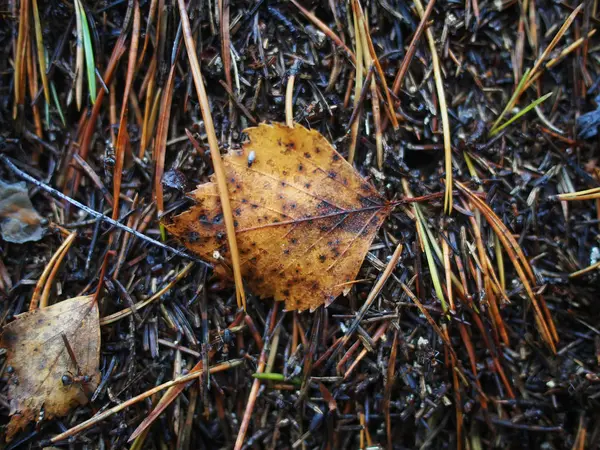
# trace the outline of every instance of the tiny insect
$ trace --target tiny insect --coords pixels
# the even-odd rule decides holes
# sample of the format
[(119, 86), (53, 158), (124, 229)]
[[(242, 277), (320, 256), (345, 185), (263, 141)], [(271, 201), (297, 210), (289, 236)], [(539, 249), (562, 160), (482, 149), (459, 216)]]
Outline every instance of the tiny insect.
[(107, 140), (105, 144), (106, 144), (105, 153), (102, 159), (104, 170), (106, 174), (112, 174), (114, 167), (116, 163), (116, 159), (115, 150), (110, 140)]
[(248, 155), (248, 160), (247, 158), (248, 166), (249, 167), (251, 167), (253, 164), (256, 158), (256, 155), (254, 150), (252, 150)]
[(64, 374), (61, 379), (63, 386), (67, 387), (76, 384), (88, 383), (91, 381), (91, 377), (87, 375), (74, 376), (72, 373), (68, 372), (69, 373)]
[(86, 395), (91, 395), (90, 388), (86, 385), (91, 381), (91, 377), (87, 375), (83, 375), (80, 368), (72, 348), (65, 333), (60, 333), (71, 361), (75, 367), (77, 374), (76, 376), (69, 371), (62, 375), (61, 380), (64, 387), (69, 387), (75, 384), (80, 386)]

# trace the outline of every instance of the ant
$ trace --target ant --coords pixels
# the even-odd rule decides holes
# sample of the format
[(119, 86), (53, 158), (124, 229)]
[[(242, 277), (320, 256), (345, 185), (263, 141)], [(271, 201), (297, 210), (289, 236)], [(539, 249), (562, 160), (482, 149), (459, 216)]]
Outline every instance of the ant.
[(82, 374), (73, 350), (64, 332), (60, 334), (62, 338), (68, 353), (75, 367), (77, 375), (75, 375), (69, 371), (62, 376), (61, 380), (64, 387), (68, 387), (74, 384), (79, 384), (87, 395), (90, 393), (87, 384), (91, 381), (91, 377), (88, 375), (84, 375)]
[(62, 376), (61, 380), (64, 386), (66, 387), (70, 386), (75, 383), (77, 384), (88, 383), (91, 381), (91, 377), (87, 375), (77, 376), (73, 376), (72, 372), (68, 372)]

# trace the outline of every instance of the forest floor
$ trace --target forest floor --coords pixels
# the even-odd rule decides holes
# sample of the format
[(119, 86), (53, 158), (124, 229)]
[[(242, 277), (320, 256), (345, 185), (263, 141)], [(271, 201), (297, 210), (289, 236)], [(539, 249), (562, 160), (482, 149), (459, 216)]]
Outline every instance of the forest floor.
[[(26, 372), (54, 370), (29, 364), (28, 354), (7, 347), (0, 351), (0, 416), (6, 448), (36, 448), (42, 445), (76, 448), (445, 449), (522, 448), (579, 449), (600, 447), (600, 153), (598, 145), (600, 65), (597, 2), (530, 0), (401, 1), (397, 0), (172, 0), (85, 1), (81, 0), (8, 0), (0, 13), (0, 221), (0, 324), (10, 330), (28, 317), (18, 315), (87, 295), (100, 319), (89, 334), (62, 335), (56, 360), (65, 365), (60, 390), (85, 393), (83, 400), (54, 415), (50, 399), (28, 407), (33, 416), (15, 430), (15, 417), (25, 417)], [(319, 131), (394, 208), (378, 229), (365, 257), (350, 264), (358, 271), (355, 282), (346, 280), (347, 292), (327, 306), (299, 312), (254, 291), (247, 272), (244, 287), (225, 272), (202, 263), (162, 223), (194, 204), (185, 194), (209, 180), (223, 153), (242, 148), (246, 128), (275, 121)], [(167, 390), (147, 391), (186, 374), (192, 375)], [(77, 351), (88, 344), (90, 357), (87, 375)], [(10, 197), (8, 185), (23, 181), (28, 189)], [(226, 268), (240, 266), (235, 256), (224, 261)], [(99, 348), (90, 349), (99, 326)], [(267, 286), (272, 275), (258, 274)]]

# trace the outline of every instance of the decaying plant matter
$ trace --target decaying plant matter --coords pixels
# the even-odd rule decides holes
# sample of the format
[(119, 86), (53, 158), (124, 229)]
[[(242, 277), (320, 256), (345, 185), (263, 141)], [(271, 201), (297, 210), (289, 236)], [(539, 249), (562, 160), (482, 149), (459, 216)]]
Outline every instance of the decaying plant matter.
[[(10, 202), (3, 218), (35, 218), (35, 241), (0, 239), (0, 325), (4, 331), (0, 360), (1, 438), (12, 437), (9, 447), (170, 448), (414, 449), (547, 448), (577, 450), (600, 447), (600, 308), (597, 300), (600, 262), (600, 167), (598, 151), (600, 65), (597, 3), (592, 1), (512, 0), (497, 1), (387, 0), (125, 0), (8, 0), (0, 9), (0, 180), (10, 187), (24, 180), (19, 202)], [(90, 338), (64, 328), (76, 310), (62, 299), (92, 299), (95, 306), (79, 323), (92, 319), (100, 329), (99, 358), (85, 366), (80, 354)], [(36, 378), (25, 378), (23, 366), (37, 350), (58, 357), (56, 371), (36, 397)], [(52, 409), (53, 388), (78, 394), (83, 401)], [(38, 335), (47, 331), (29, 322), (57, 308), (50, 341)], [(35, 344), (12, 348), (6, 337)]]
[[(287, 310), (313, 310), (324, 303), (329, 306), (342, 292), (349, 291), (362, 262), (380, 226), (393, 207), (318, 133), (297, 125), (293, 129), (277, 123), (245, 130), (249, 139), (240, 150), (231, 150), (224, 160), (229, 195), (232, 206), (243, 274), (250, 288), (263, 298), (273, 298), (284, 301)], [(230, 265), (230, 256), (225, 237), (225, 228), (216, 184), (212, 182), (198, 187), (191, 195), (197, 205), (190, 210), (175, 217), (167, 229), (198, 255), (213, 263)]]

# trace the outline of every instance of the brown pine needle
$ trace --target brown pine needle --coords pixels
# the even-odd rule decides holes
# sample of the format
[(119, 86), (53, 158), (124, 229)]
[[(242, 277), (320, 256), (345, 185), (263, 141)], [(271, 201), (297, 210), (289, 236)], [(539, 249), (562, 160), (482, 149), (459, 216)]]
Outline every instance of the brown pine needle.
[(54, 268), (62, 259), (74, 241), (76, 236), (76, 232), (73, 232), (66, 238), (58, 249), (57, 249), (52, 257), (45, 266), (44, 270), (39, 278), (35, 288), (30, 302), (29, 311), (35, 310), (39, 307), (43, 307), (48, 305), (40, 305), (40, 299), (45, 291), (44, 287), (45, 287), (50, 276), (54, 272)]
[(556, 352), (555, 342), (558, 342), (558, 336), (552, 320), (547, 324), (545, 316), (547, 316), (540, 306), (537, 297), (532, 290), (530, 282), (535, 282), (535, 277), (531, 268), (520, 247), (509, 231), (499, 218), (494, 213), (489, 206), (475, 195), (461, 183), (457, 182), (460, 191), (466, 194), (476, 208), (480, 210), (502, 243), (512, 262), (531, 301), (542, 336), (553, 352)]
[(124, 166), (125, 154), (130, 145), (129, 140), (127, 117), (128, 109), (128, 100), (136, 69), (136, 62), (139, 39), (140, 25), (140, 13), (138, 1), (134, 0), (134, 10), (133, 25), (131, 43), (129, 50), (129, 57), (124, 92), (122, 98), (122, 105), (119, 123), (119, 128), (115, 152), (115, 164), (113, 174), (113, 197), (114, 201), (112, 217), (115, 221), (119, 216), (119, 201), (123, 168)]
[[(160, 112), (154, 144), (154, 148), (153, 157), (155, 161), (154, 191), (159, 214), (162, 214), (164, 207), (162, 179), (164, 172), (164, 167), (166, 155), (167, 140), (170, 127), (171, 108), (173, 95), (176, 65), (173, 65), (170, 70), (168, 78), (162, 96), (160, 104)], [(149, 125), (151, 129), (155, 126), (152, 120)]]
[[(353, 22), (355, 42), (356, 54), (357, 61), (355, 65), (356, 67), (354, 98), (353, 104), (357, 115), (359, 114), (358, 110), (362, 93), (363, 73), (364, 69), (363, 62), (362, 48), (360, 36), (358, 20), (355, 12), (353, 9)], [(352, 164), (354, 161), (358, 132), (360, 123), (360, 119), (358, 117), (351, 124), (351, 139), (349, 148), (348, 161)]]
[(45, 283), (45, 286), (40, 299), (39, 306), (40, 308), (44, 308), (48, 306), (51, 291), (53, 282), (60, 267), (62, 262), (75, 240), (76, 232), (72, 232), (67, 238), (61, 246), (62, 250), (55, 262), (54, 262), (52, 270), (47, 279)]
[(395, 370), (398, 345), (398, 330), (395, 329), (387, 367), (387, 372), (386, 381), (384, 389), (383, 409), (385, 417), (386, 431), (387, 436), (388, 450), (393, 450), (393, 445), (392, 428), (390, 412), (390, 405), (392, 389), (395, 379)]
[(356, 8), (359, 18), (359, 23), (362, 24), (362, 28), (371, 58), (378, 73), (386, 99), (386, 104), (389, 110), (389, 115), (393, 128), (397, 131), (399, 127), (398, 121), (397, 120), (393, 102), (387, 84), (384, 73), (378, 58), (371, 38), (371, 34), (366, 20), (363, 13), (359, 0), (355, 0)]
[(20, 4), (19, 19), (19, 24), (17, 42), (15, 54), (15, 85), (14, 89), (15, 95), (15, 108), (13, 114), (13, 119), (16, 119), (18, 110), (24, 106), (25, 97), (26, 61), (26, 56), (29, 39), (29, 0), (22, 0)]
[(327, 25), (320, 20), (312, 13), (299, 4), (297, 0), (290, 0), (297, 8), (325, 34), (337, 45), (343, 49), (352, 62), (356, 64), (356, 58), (352, 51), (347, 47), (344, 43)]
[[(243, 416), (235, 443), (234, 450), (241, 450), (243, 446), (245, 438), (250, 422), (261, 384), (261, 380), (255, 377), (246, 404), (245, 412)], [(269, 315), (265, 329), (265, 341), (273, 330), (276, 322), (275, 319), (278, 309), (279, 302), (274, 302), (274, 304)], [(262, 348), (260, 353), (256, 370), (258, 374), (263, 373), (265, 369), (267, 361), (267, 350), (270, 345), (265, 344)]]
[[(375, 130), (376, 149), (377, 155), (377, 166), (379, 170), (383, 170), (383, 163), (384, 155), (382, 129), (380, 107), (376, 81), (373, 76), (370, 83), (370, 88), (372, 109), (373, 119)], [(367, 42), (367, 33), (364, 26), (362, 26), (360, 7), (357, 0), (353, 0), (352, 5), (354, 14), (358, 22), (358, 33), (357, 37), (361, 39), (361, 46), (363, 50), (363, 58), (365, 67), (373, 67), (373, 62), (369, 50), (369, 46)]]
[(218, 0), (220, 15), (221, 50), (221, 56), (227, 84), (230, 90), (233, 90), (233, 84), (231, 72), (231, 63), (230, 40), (230, 22), (229, 18), (230, 14), (230, 0)]
[[(114, 414), (135, 404), (151, 396), (160, 391), (180, 384), (199, 379), (204, 371), (198, 369), (176, 379), (163, 383), (145, 392), (119, 404), (101, 413), (96, 415), (89, 419), (52, 438), (49, 442), (53, 444), (62, 441), (83, 431), (84, 431)], [(212, 374), (228, 370), (235, 367), (242, 365), (244, 361), (243, 359), (236, 359), (224, 362), (209, 368), (208, 372)]]
[[(452, 213), (452, 197), (453, 185), (452, 162), (452, 154), (450, 129), (448, 113), (442, 75), (438, 56), (432, 31), (428, 27), (426, 34), (430, 50), (433, 68), (435, 82), (438, 98), (442, 122), (445, 159), (446, 184), (445, 188), (444, 209), (447, 214)], [(426, 15), (422, 5), (421, 0), (414, 0), (416, 8), (421, 18), (421, 19)]]
[(402, 86), (405, 75), (409, 67), (417, 47), (418, 42), (427, 24), (428, 19), (437, 0), (430, 0), (421, 18), (418, 26), (409, 45), (408, 49), (402, 61), (401, 67), (398, 71), (393, 83), (392, 90), (395, 95), (398, 95)]
[[(158, 0), (151, 0), (149, 11), (146, 22), (146, 30), (149, 30), (156, 14), (158, 4)], [(146, 32), (145, 34), (144, 43), (137, 64), (138, 70), (141, 65), (144, 59), (148, 44), (151, 33)]]
[(236, 299), (239, 307), (246, 309), (246, 299), (241, 275), (240, 260), (231, 207), (228, 195), (228, 188), (225, 173), (222, 162), (209, 104), (204, 86), (200, 67), (196, 52), (196, 46), (193, 38), (184, 0), (178, 0), (184, 39), (193, 79), (196, 89), (205, 125), (216, 180), (218, 186), (231, 256), (236, 288)]
[[(80, 138), (79, 155), (83, 160), (87, 160), (89, 150), (96, 128), (97, 121), (106, 92), (104, 89), (100, 89), (97, 94), (97, 97), (87, 122), (83, 122), (86, 118), (86, 114), (82, 114), (83, 132)], [(110, 84), (114, 75), (119, 61), (125, 51), (125, 47), (126, 33), (122, 33), (116, 43), (103, 76), (105, 83)], [(71, 195), (77, 193), (81, 177), (81, 173), (72, 169), (67, 172), (67, 179), (71, 182), (71, 186), (65, 185), (65, 193), (70, 191)]]

